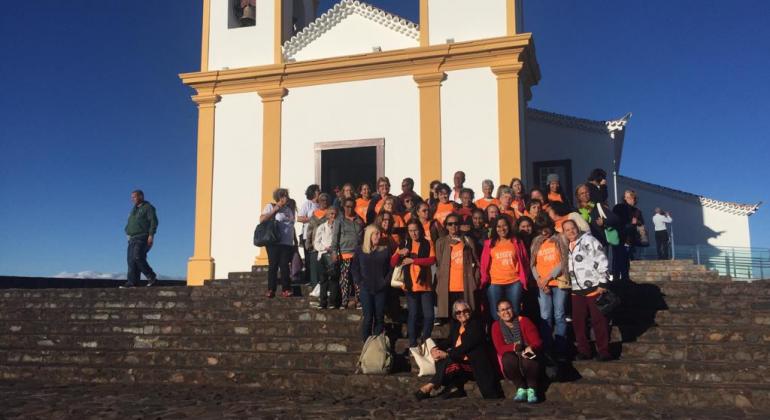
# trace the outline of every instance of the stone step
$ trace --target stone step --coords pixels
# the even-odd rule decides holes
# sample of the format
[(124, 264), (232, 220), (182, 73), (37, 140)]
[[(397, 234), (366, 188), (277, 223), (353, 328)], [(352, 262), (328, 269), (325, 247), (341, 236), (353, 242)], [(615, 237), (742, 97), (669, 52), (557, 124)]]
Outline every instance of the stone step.
[(0, 321), (4, 322), (19, 321), (46, 321), (50, 322), (95, 321), (116, 321), (120, 320), (129, 321), (137, 320), (158, 321), (209, 321), (213, 322), (228, 321), (260, 321), (265, 322), (280, 321), (359, 322), (362, 316), (362, 311), (354, 309), (347, 309), (343, 310), (333, 309), (322, 310), (306, 307), (302, 308), (290, 308), (268, 312), (263, 310), (231, 309), (213, 309), (189, 310), (189, 308), (163, 309), (136, 308), (126, 309), (115, 308), (99, 309), (66, 309), (55, 311), (48, 309), (21, 309), (11, 312), (0, 312)]
[(95, 350), (138, 350), (172, 350), (176, 351), (199, 350), (228, 352), (235, 351), (249, 351), (253, 352), (274, 351), (296, 351), (339, 352), (339, 349), (345, 349), (356, 353), (360, 352), (362, 342), (356, 337), (317, 336), (311, 339), (302, 337), (280, 336), (247, 336), (225, 335), (196, 336), (150, 335), (110, 335), (92, 336), (72, 334), (19, 334), (11, 336), (3, 334), (4, 344), (0, 349), (27, 351), (42, 350), (46, 351), (73, 350), (84, 352)]
[[(119, 383), (142, 384), (157, 383), (202, 384), (218, 386), (238, 385), (256, 389), (268, 389), (292, 392), (298, 389), (343, 389), (349, 392), (372, 392), (386, 395), (410, 393), (428, 380), (408, 374), (385, 375), (352, 375), (348, 372), (319, 372), (297, 369), (289, 370), (263, 369), (222, 369), (215, 366), (199, 369), (170, 369), (159, 367), (146, 368), (138, 367), (129, 369), (109, 367), (99, 368), (57, 365), (34, 366), (30, 365), (0, 366), (0, 378), (9, 381), (38, 381), (44, 377), (48, 383)], [(545, 394), (546, 400), (553, 403), (566, 402), (584, 404), (589, 401), (610, 406), (648, 407), (652, 406), (700, 409), (704, 408), (737, 409), (751, 414), (770, 410), (770, 387), (762, 384), (742, 385), (700, 385), (687, 383), (646, 384), (609, 382), (598, 380), (583, 379), (573, 382), (551, 384)], [(505, 380), (502, 384), (507, 398), (512, 397), (514, 390), (510, 382)], [(465, 385), (472, 398), (479, 397), (473, 382)]]
[(704, 361), (743, 362), (750, 366), (754, 363), (760, 363), (765, 364), (770, 362), (770, 347), (766, 343), (758, 344), (751, 344), (741, 343), (737, 345), (727, 345), (723, 343), (710, 344), (700, 343), (643, 342), (637, 342), (622, 345), (621, 358), (627, 358), (649, 360), (682, 361), (697, 362)]
[(256, 369), (306, 369), (323, 371), (331, 369), (341, 369), (353, 374), (357, 360), (357, 354), (345, 352), (289, 351), (232, 351), (220, 352), (212, 350), (203, 350), (159, 349), (135, 351), (131, 350), (98, 350), (84, 351), (76, 350), (0, 350), (0, 364), (8, 367), (29, 365), (34, 366), (56, 365), (65, 366), (79, 366), (91, 368), (122, 368), (127, 370), (135, 367), (150, 368), (155, 367), (170, 368), (197, 368), (204, 369), (208, 366), (243, 370)]
[(627, 382), (649, 384), (668, 384), (675, 383), (711, 385), (734, 384), (744, 384), (753, 386), (757, 384), (770, 385), (770, 368), (766, 365), (753, 365), (744, 363), (714, 362), (684, 362), (637, 360), (626, 358), (609, 362), (587, 361), (578, 361), (573, 364), (575, 368), (583, 378), (591, 380), (600, 380), (610, 382)]
[(685, 259), (663, 260), (650, 260), (646, 259), (644, 260), (634, 260), (630, 261), (631, 266), (691, 266), (696, 265), (692, 259)]

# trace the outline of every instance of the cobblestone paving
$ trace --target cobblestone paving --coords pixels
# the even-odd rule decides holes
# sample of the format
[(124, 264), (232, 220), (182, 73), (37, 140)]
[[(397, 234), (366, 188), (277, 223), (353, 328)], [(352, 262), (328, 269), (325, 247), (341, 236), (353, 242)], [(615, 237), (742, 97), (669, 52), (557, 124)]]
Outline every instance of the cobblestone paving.
[(746, 417), (741, 411), (673, 411), (669, 409), (650, 407), (567, 406), (553, 402), (531, 405), (516, 403), (511, 400), (486, 401), (471, 397), (451, 400), (433, 399), (419, 403), (411, 398), (411, 391), (402, 397), (384, 396), (359, 396), (310, 393), (287, 394), (261, 391), (249, 388), (166, 385), (89, 385), (47, 386), (0, 383), (0, 419), (172, 419), (256, 418), (265, 419), (311, 418), (336, 418), (406, 419), (419, 418), (518, 418), (541, 419), (563, 418), (588, 419), (608, 419), (735, 418)]

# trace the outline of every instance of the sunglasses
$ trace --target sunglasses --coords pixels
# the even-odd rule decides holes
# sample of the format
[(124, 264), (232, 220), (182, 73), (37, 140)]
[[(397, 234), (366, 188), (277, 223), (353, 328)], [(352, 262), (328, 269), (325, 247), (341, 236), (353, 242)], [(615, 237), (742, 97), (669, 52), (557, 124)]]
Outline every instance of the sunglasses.
[(468, 309), (462, 309), (464, 310), (455, 311), (455, 315), (466, 315), (470, 314), (470, 310)]
[(447, 222), (446, 225), (447, 227), (451, 226), (455, 226), (459, 224), (456, 222)]
[(498, 311), (501, 312), (505, 312), (512, 311), (512, 307), (508, 306), (508, 307), (499, 308)]

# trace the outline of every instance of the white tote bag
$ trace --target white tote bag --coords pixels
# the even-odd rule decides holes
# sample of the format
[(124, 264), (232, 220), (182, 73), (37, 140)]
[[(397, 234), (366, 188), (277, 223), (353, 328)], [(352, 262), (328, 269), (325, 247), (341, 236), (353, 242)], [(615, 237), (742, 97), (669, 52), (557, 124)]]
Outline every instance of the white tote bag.
[(435, 374), (435, 361), (429, 352), (436, 346), (434, 342), (430, 337), (423, 344), (409, 349), (413, 357), (419, 368), (418, 377), (431, 376)]

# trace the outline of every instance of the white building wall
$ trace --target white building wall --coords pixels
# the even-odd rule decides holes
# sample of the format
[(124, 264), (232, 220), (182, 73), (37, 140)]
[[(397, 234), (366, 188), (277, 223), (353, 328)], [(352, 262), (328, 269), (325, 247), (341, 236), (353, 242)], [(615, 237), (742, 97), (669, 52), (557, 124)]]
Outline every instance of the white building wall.
[(718, 236), (709, 239), (708, 243), (714, 246), (733, 247), (751, 247), (749, 220), (749, 216), (741, 216), (728, 213), (724, 211), (708, 207), (703, 207), (703, 217), (705, 226), (710, 228), (717, 232)]
[(477, 196), (481, 196), (481, 182), (485, 179), (492, 179), (497, 186), (500, 172), (498, 154), (499, 144), (497, 98), (497, 80), (489, 68), (478, 68), (447, 72), (447, 77), (441, 88), (441, 108), (442, 142), (441, 156), (442, 168), (442, 181), (452, 186), (454, 171), (463, 170), (466, 174), (466, 187), (473, 189)]
[(574, 189), (578, 184), (586, 182), (589, 174), (595, 168), (603, 168), (608, 172), (609, 192), (609, 202), (613, 203), (614, 192), (611, 178), (614, 148), (609, 134), (554, 124), (531, 118), (526, 118), (526, 143), (527, 165), (526, 170), (528, 182), (527, 186), (531, 188), (534, 183), (538, 182), (533, 171), (533, 163), (540, 161), (571, 160), (572, 174), (572, 191), (565, 191), (568, 195), (571, 202), (574, 202)]
[(384, 138), (385, 148), (384, 153), (385, 175), (390, 177), (394, 193), (398, 192), (401, 180), (406, 177), (420, 178), (419, 137), (419, 105), (418, 88), (411, 76), (292, 88), (284, 99), (282, 112), (281, 183), (301, 205), (304, 200), (303, 194), (306, 187), (315, 182), (315, 161), (314, 144), (320, 142)]
[(262, 125), (262, 102), (257, 93), (224, 94), (215, 111), (214, 165), (212, 223), (212, 256), (215, 261), (215, 278), (226, 278), (229, 272), (238, 271), (249, 271), (258, 252), (252, 244), (254, 228), (258, 222), (261, 211)]
[(235, 21), (236, 20), (230, 0), (212, 0), (210, 14), (209, 58), (208, 65), (210, 70), (220, 70), (224, 68), (236, 68), (274, 64), (274, 1), (257, 0), (256, 25), (249, 27), (239, 27)]
[(702, 206), (698, 197), (660, 189), (623, 177), (619, 177), (619, 195), (622, 200), (623, 191), (630, 189), (636, 191), (638, 199), (637, 205), (642, 212), (650, 235), (654, 235), (654, 228), (652, 224), (652, 218), (655, 208), (659, 207), (671, 213), (673, 220), (674, 240), (676, 245), (702, 245), (709, 244), (713, 246), (736, 247), (750, 247), (750, 236), (748, 216), (734, 215), (721, 210)]
[(292, 56), (298, 61), (309, 60), (332, 57), (368, 53), (372, 53), (375, 46), (381, 47), (382, 51), (419, 47), (419, 41), (395, 31), (354, 13), (348, 16), (320, 37), (309, 44)]
[(498, 37), (507, 35), (507, 0), (429, 0), (429, 39), (431, 45), (443, 44), (451, 37), (456, 42)]

